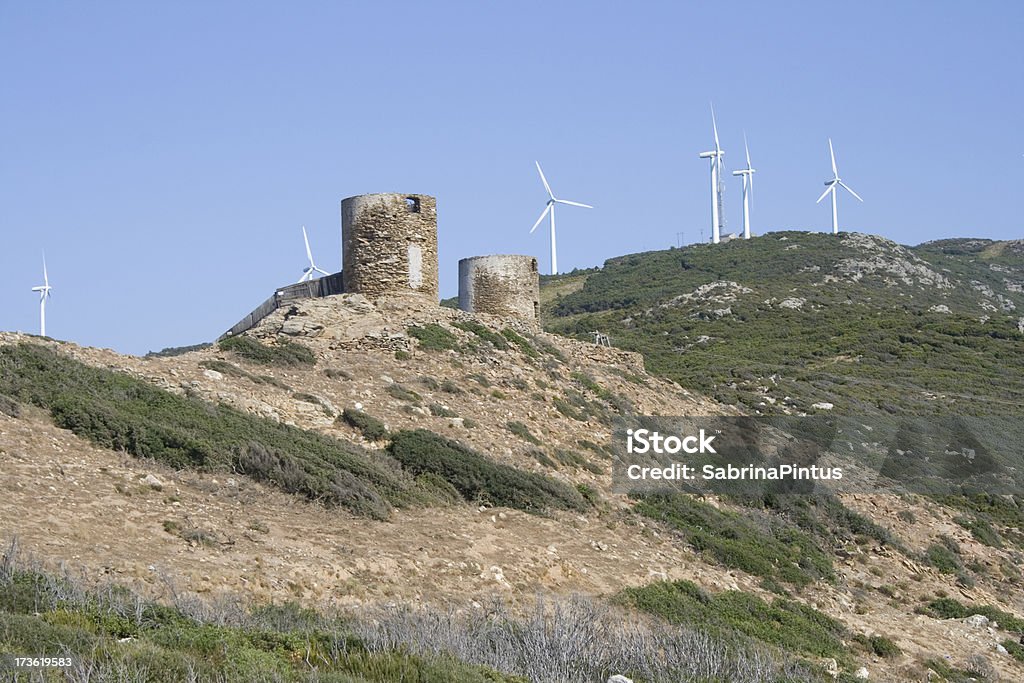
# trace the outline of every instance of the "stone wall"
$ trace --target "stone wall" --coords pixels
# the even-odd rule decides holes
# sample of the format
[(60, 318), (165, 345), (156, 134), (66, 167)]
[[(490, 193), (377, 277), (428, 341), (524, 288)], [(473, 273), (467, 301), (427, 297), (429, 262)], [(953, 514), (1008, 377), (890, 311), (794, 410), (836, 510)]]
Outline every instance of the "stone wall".
[(428, 195), (383, 193), (354, 196), (343, 200), (341, 204), (344, 285), (347, 293), (360, 293), (372, 299), (387, 294), (404, 293), (417, 295), (434, 303), (438, 301), (437, 219), (435, 198)]
[(319, 298), (340, 294), (344, 291), (343, 273), (336, 273), (320, 278), (285, 286), (277, 289), (274, 294), (218, 338), (222, 339), (240, 334), (259, 324), (262, 320), (285, 304), (298, 299)]
[(489, 255), (462, 259), (459, 263), (459, 308), (463, 311), (521, 318), (535, 324), (539, 324), (539, 278), (536, 257), (522, 255)]

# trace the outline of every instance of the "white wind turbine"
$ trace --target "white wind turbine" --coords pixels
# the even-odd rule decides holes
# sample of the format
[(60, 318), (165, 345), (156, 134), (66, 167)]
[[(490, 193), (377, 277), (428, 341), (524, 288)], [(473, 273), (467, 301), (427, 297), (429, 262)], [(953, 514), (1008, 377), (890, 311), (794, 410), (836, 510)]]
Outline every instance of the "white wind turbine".
[(750, 230), (749, 211), (750, 199), (752, 195), (752, 177), (756, 170), (752, 168), (745, 132), (744, 134), (744, 144), (746, 155), (747, 167), (744, 169), (733, 171), (733, 176), (742, 176), (743, 188), (743, 213), (744, 239), (750, 239), (751, 235)]
[(818, 199), (817, 204), (831, 192), (832, 216), (832, 230), (833, 234), (838, 234), (837, 201), (837, 187), (841, 187), (845, 189), (858, 200), (863, 202), (862, 198), (839, 178), (832, 142), (829, 137), (829, 143), (833, 176), (831, 180), (825, 181), (826, 189)]
[(590, 205), (573, 201), (556, 198), (553, 193), (544, 175), (539, 163), (535, 161), (540, 177), (549, 197), (545, 208), (533, 226), (530, 231), (531, 234), (536, 230), (546, 216), (550, 216), (550, 240), (551, 262), (551, 274), (557, 274), (558, 270), (557, 263), (556, 238), (555, 227), (555, 204), (563, 204), (586, 208), (595, 208)]
[(712, 104), (711, 109), (715, 143), (715, 150), (699, 153), (699, 158), (707, 158), (711, 160), (710, 166), (712, 198), (712, 243), (720, 243), (722, 201), (721, 170), (725, 151), (720, 146), (717, 125)]
[(52, 288), (49, 284), (48, 280), (48, 276), (45, 258), (45, 252), (43, 255), (43, 262), (44, 284), (36, 287), (32, 287), (31, 291), (40, 293), (40, 336), (46, 337), (45, 316), (45, 307), (46, 301), (50, 296), (50, 292)]
[(302, 229), (306, 251), (309, 262), (309, 266), (303, 270), (303, 274), (298, 282), (303, 282), (314, 279), (314, 274), (319, 273), (323, 275), (330, 275), (327, 272), (319, 268), (315, 265), (305, 227), (303, 225)]

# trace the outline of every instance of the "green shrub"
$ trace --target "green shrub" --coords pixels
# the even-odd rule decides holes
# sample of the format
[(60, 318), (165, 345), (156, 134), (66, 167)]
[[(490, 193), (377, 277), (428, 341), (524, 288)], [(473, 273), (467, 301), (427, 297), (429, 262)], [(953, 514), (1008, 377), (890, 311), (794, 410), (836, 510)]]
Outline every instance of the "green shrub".
[[(52, 576), (18, 570), (0, 577), (0, 653), (31, 653), (38, 656), (73, 657), (83, 671), (101, 672), (101, 680), (140, 681), (171, 683), (188, 680), (219, 681), (321, 681), (333, 683), (384, 683), (395, 681), (430, 683), (457, 681), (468, 683), (527, 683), (524, 679), (460, 661), (443, 654), (414, 654), (402, 648), (378, 646), (371, 650), (342, 620), (328, 618), (292, 604), (260, 606), (250, 611), (236, 610), (225, 620), (225, 611), (203, 610), (209, 621), (191, 618), (177, 609), (150, 603), (120, 586), (88, 590)], [(309, 662), (316, 661), (316, 671), (311, 673)], [(53, 675), (38, 680), (58, 680)]]
[(519, 437), (534, 445), (541, 445), (541, 441), (531, 433), (528, 427), (524, 423), (517, 421), (509, 421), (506, 426), (510, 432)]
[(505, 328), (500, 332), (503, 337), (520, 349), (520, 351), (530, 358), (537, 358), (539, 355), (538, 351), (531, 345), (529, 341), (510, 328)]
[(21, 413), (20, 404), (16, 401), (8, 396), (0, 394), (0, 413), (13, 418), (18, 418)]
[(258, 382), (268, 385), (273, 386), (286, 391), (291, 391), (290, 386), (274, 377), (269, 375), (261, 375), (256, 378)]
[(402, 464), (405, 469), (417, 475), (429, 472), (441, 476), (453, 486), (465, 500), (472, 502), (485, 502), (498, 506), (505, 506), (535, 512), (551, 509), (566, 509), (581, 510), (586, 508), (586, 503), (577, 491), (561, 483), (538, 474), (523, 471), (495, 462), (460, 444), (425, 430), (400, 431), (393, 436), (388, 449), (391, 455)]
[(422, 349), (438, 351), (449, 350), (456, 350), (459, 348), (458, 341), (454, 335), (443, 327), (435, 323), (429, 323), (423, 326), (412, 326), (407, 329), (408, 334), (419, 341), (419, 345)]
[(282, 382), (271, 376), (265, 375), (255, 375), (232, 363), (217, 359), (200, 361), (199, 366), (219, 372), (225, 375), (243, 378), (258, 384), (264, 384), (290, 391), (290, 388)]
[(773, 523), (766, 519), (756, 520), (731, 511), (719, 510), (686, 494), (644, 496), (638, 500), (635, 511), (644, 516), (662, 521), (684, 534), (693, 548), (726, 566), (737, 568), (757, 576), (776, 579), (802, 587), (820, 578), (830, 579), (833, 575), (831, 558), (817, 546), (812, 537), (797, 528), (777, 521)]
[(399, 349), (394, 352), (394, 356), (396, 360), (403, 361), (409, 360), (412, 358), (412, 354), (407, 351)]
[(585, 411), (578, 410), (567, 401), (561, 398), (555, 398), (553, 401), (555, 408), (562, 414), (574, 420), (582, 422), (587, 422), (589, 418)]
[(924, 562), (943, 573), (954, 574), (963, 569), (959, 556), (955, 552), (945, 545), (940, 543), (932, 543), (926, 550), (923, 557)]
[(1024, 645), (1017, 641), (1010, 639), (1006, 639), (1001, 643), (1003, 646), (1012, 657), (1018, 661), (1024, 662)]
[(727, 591), (711, 595), (688, 580), (672, 582), (659, 582), (625, 590), (620, 595), (620, 599), (629, 606), (655, 615), (675, 624), (689, 624), (720, 634), (734, 631), (799, 654), (820, 657), (834, 657), (841, 661), (849, 658), (841, 640), (846, 632), (841, 623), (810, 607), (780, 598), (768, 603), (754, 595), (738, 591)]
[(453, 323), (453, 326), (468, 332), (472, 333), (481, 339), (489, 343), (495, 348), (503, 350), (508, 348), (508, 343), (505, 337), (493, 331), (489, 328), (475, 321), (461, 321)]
[(867, 640), (871, 650), (877, 655), (884, 658), (899, 656), (903, 651), (890, 639), (883, 636), (876, 635), (871, 637)]
[(371, 441), (381, 441), (388, 438), (389, 433), (384, 423), (378, 419), (362, 411), (346, 408), (338, 419), (358, 430), (366, 438)]
[(555, 449), (555, 458), (561, 463), (576, 469), (582, 468), (594, 474), (602, 474), (605, 469), (591, 462), (581, 454), (567, 449)]
[(310, 365), (315, 364), (316, 360), (311, 350), (299, 343), (288, 340), (283, 340), (272, 346), (265, 345), (250, 336), (240, 335), (228, 338), (218, 343), (219, 349), (232, 352), (242, 358), (259, 364), (283, 366)]
[(205, 349), (214, 346), (210, 343), (202, 343), (193, 345), (177, 347), (167, 347), (159, 351), (150, 351), (143, 357), (148, 358), (175, 357), (188, 353)]
[(607, 400), (612, 395), (609, 391), (602, 387), (591, 377), (585, 373), (581, 372), (572, 372), (571, 378), (595, 395)]
[(930, 616), (941, 619), (962, 619), (975, 614), (980, 614), (997, 623), (1004, 630), (1024, 635), (1024, 619), (1021, 618), (990, 605), (970, 605), (962, 603), (952, 598), (940, 597), (931, 601), (917, 611)]
[(463, 393), (462, 389), (458, 385), (457, 383), (450, 379), (445, 379), (440, 386), (440, 390), (446, 393), (454, 394), (458, 394)]
[(297, 392), (292, 394), (293, 399), (318, 406), (330, 417), (334, 417), (334, 413), (322, 398), (303, 392)]
[(1001, 548), (1003, 545), (999, 535), (989, 522), (983, 519), (976, 517), (957, 516), (954, 520), (960, 526), (969, 531), (976, 540), (985, 545), (995, 548)]
[(562, 363), (566, 363), (568, 358), (555, 346), (549, 342), (539, 337), (534, 337), (532, 341), (535, 347), (542, 352), (551, 356)]
[(458, 417), (458, 414), (454, 411), (438, 403), (435, 403), (430, 405), (429, 409), (432, 415), (440, 417), (453, 418)]
[(587, 503), (592, 506), (596, 506), (600, 500), (600, 497), (596, 489), (584, 483), (580, 483), (576, 485), (576, 489)]
[(422, 397), (414, 391), (407, 389), (399, 384), (394, 383), (388, 385), (386, 391), (393, 398), (415, 404), (419, 403)]
[(532, 449), (527, 453), (530, 455), (541, 464), (552, 469), (558, 469), (557, 463), (553, 460), (541, 449)]

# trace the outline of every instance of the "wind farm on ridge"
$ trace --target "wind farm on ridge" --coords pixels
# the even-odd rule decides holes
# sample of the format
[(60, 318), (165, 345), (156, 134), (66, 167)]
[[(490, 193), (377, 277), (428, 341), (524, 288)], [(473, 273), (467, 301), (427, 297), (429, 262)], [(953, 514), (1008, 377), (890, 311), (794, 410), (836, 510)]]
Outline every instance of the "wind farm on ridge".
[[(709, 241), (714, 244), (741, 237), (740, 235), (726, 232), (725, 208), (724, 163), (725, 151), (722, 147), (713, 104), (711, 112), (714, 145), (712, 149), (699, 153), (699, 158), (709, 160), (711, 198), (710, 207), (711, 233)], [(582, 208), (593, 209), (593, 205), (556, 197), (543, 171), (539, 160), (534, 162), (548, 198), (541, 213), (529, 231), (532, 235), (547, 217), (549, 226), (550, 274), (558, 274), (557, 244), (555, 210), (557, 204)], [(753, 175), (756, 171), (752, 164), (746, 133), (743, 132), (746, 167), (732, 171), (732, 175), (742, 180), (742, 239), (751, 239), (751, 216)], [(827, 196), (831, 195), (832, 218), (832, 234), (839, 234), (837, 198), (839, 188), (844, 189), (859, 201), (863, 202), (862, 198), (839, 177), (833, 142), (828, 138), (832, 177), (824, 182), (826, 188), (817, 200), (818, 204)], [(301, 227), (308, 264), (302, 271), (299, 283), (315, 280), (330, 273), (316, 265), (305, 226)], [(51, 297), (51, 292), (44, 254), (43, 261), (44, 284), (30, 289), (40, 295), (40, 336), (46, 336), (46, 301)]]

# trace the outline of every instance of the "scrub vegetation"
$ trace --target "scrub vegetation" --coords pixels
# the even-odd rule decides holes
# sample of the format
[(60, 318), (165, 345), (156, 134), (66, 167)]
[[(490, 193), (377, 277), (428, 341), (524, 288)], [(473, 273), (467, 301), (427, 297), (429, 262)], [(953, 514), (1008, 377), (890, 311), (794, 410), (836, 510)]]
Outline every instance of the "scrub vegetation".
[[(75, 658), (67, 679), (165, 683), (194, 680), (362, 683), (558, 683), (605, 680), (617, 672), (644, 683), (707, 683), (711, 681), (809, 683), (822, 680), (815, 666), (794, 661), (788, 652), (759, 643), (739, 633), (728, 637), (689, 625), (643, 619), (615, 606), (589, 599), (537, 600), (514, 613), (500, 602), (451, 611), (401, 606), (362, 607), (336, 614), (319, 613), (291, 603), (247, 605), (228, 599), (209, 602), (175, 593), (171, 604), (152, 603), (118, 584), (93, 585), (69, 574), (53, 575), (20, 558), (14, 542), (0, 558), (0, 656), (28, 653)], [(58, 675), (25, 680), (66, 680)], [(799, 622), (807, 629), (810, 611)], [(828, 621), (822, 621), (823, 635), (828, 635)], [(800, 614), (780, 606), (780, 613)]]
[[(583, 285), (553, 299), (544, 297), (544, 329), (589, 341), (593, 329), (610, 335), (616, 347), (643, 353), (648, 370), (725, 402), (766, 414), (809, 409), (816, 402), (830, 402), (846, 414), (864, 415), (879, 411), (906, 415), (1019, 413), (1024, 407), (1024, 396), (1017, 378), (1024, 376), (1024, 357), (1017, 350), (1024, 339), (1017, 324), (1024, 307), (1024, 252), (1018, 243), (996, 243), (985, 240), (948, 240), (908, 249), (870, 237), (783, 232), (752, 239), (629, 255), (607, 261), (603, 268), (587, 275)], [(569, 275), (545, 279), (544, 288), (557, 293), (559, 278), (579, 277)]]
[[(15, 402), (37, 406), (49, 412), (56, 424), (105, 448), (155, 460), (173, 468), (216, 472), (235, 471), (330, 507), (343, 507), (356, 514), (385, 519), (392, 508), (449, 503), (455, 498), (516, 507), (537, 513), (550, 509), (582, 509), (587, 506), (576, 490), (547, 477), (501, 465), (468, 448), (424, 430), (394, 434), (389, 450), (394, 458), (342, 441), (192, 397), (172, 394), (126, 374), (89, 366), (37, 344), (0, 346), (0, 394)], [(390, 437), (384, 425), (367, 414), (346, 409), (339, 418), (376, 442)]]

